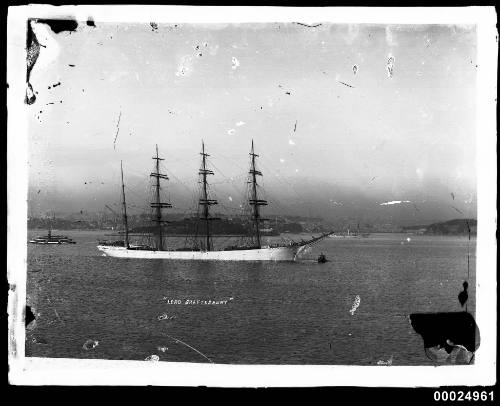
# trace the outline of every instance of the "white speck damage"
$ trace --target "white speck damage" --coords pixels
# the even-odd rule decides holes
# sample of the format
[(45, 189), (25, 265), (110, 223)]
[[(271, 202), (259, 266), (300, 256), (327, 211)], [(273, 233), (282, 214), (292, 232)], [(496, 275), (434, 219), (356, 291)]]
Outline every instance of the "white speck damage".
[(356, 295), (356, 296), (351, 309), (350, 311), (351, 315), (354, 315), (355, 310), (356, 311), (360, 304), (361, 300), (359, 295)]
[(412, 202), (408, 200), (404, 200), (402, 201), (391, 201), (383, 203), (381, 203), (379, 204), (383, 206), (392, 205), (406, 203), (410, 203)]
[(391, 355), (391, 356), (387, 361), (379, 360), (377, 363), (377, 365), (384, 365), (388, 366), (392, 365), (393, 359), (393, 355)]
[(82, 348), (86, 350), (91, 350), (98, 346), (99, 342), (96, 340), (89, 339), (83, 344)]
[(236, 57), (232, 57), (232, 69), (234, 70), (240, 66), (240, 63)]
[(393, 74), (395, 59), (395, 57), (391, 54), (389, 54), (388, 57), (387, 63), (387, 67), (388, 77), (391, 78), (392, 78)]
[(193, 57), (190, 55), (183, 55), (185, 56), (181, 57), (179, 65), (176, 74), (176, 76), (181, 77), (185, 77), (190, 75), (193, 71)]

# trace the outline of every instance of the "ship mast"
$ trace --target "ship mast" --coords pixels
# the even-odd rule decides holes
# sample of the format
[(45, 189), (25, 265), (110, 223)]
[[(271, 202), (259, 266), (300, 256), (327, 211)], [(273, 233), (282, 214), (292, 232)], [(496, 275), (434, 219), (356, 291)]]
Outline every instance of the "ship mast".
[(55, 211), (52, 215), (52, 222), (49, 221), (49, 232), (47, 234), (49, 237), (50, 239), (52, 236), (52, 228), (54, 223), (55, 225), (56, 219), (56, 213)]
[(125, 247), (129, 249), (129, 245), (128, 224), (126, 208), (125, 191), (123, 176), (123, 169), (122, 160), (121, 163), (121, 172), (122, 192), (122, 198), (123, 216), (123, 220), (125, 232)]
[(159, 157), (158, 152), (158, 145), (156, 145), (156, 157), (151, 158), (156, 161), (155, 166), (156, 172), (153, 172), (149, 175), (157, 180), (153, 186), (155, 189), (155, 202), (150, 203), (150, 207), (156, 209), (156, 217), (152, 220), (157, 223), (158, 231), (157, 250), (162, 251), (163, 249), (163, 242), (162, 227), (162, 223), (166, 223), (168, 222), (162, 219), (162, 208), (171, 208), (172, 206), (170, 203), (161, 202), (160, 195), (160, 179), (169, 180), (168, 176), (160, 173), (160, 167), (159, 162), (165, 159)]
[(202, 140), (202, 152), (199, 154), (202, 155), (202, 164), (199, 170), (199, 175), (201, 175), (201, 180), (202, 186), (201, 197), (199, 200), (199, 205), (202, 206), (202, 215), (201, 219), (205, 221), (206, 229), (206, 250), (211, 251), (210, 227), (208, 223), (212, 220), (215, 220), (215, 218), (209, 217), (209, 206), (217, 204), (217, 201), (209, 198), (208, 192), (207, 175), (212, 175), (214, 174), (212, 170), (207, 169), (206, 158), (210, 155), (205, 152), (204, 143)]
[(51, 234), (53, 225), (52, 223), (55, 223), (55, 211), (53, 214), (53, 222), (49, 221), (48, 236), (48, 238), (51, 238)]
[(250, 151), (251, 161), (251, 165), (249, 173), (250, 175), (251, 191), (251, 196), (249, 200), (249, 204), (253, 207), (253, 215), (252, 215), (254, 223), (257, 247), (257, 248), (261, 248), (261, 241), (259, 225), (261, 220), (259, 210), (259, 206), (267, 205), (267, 201), (258, 198), (257, 188), (258, 184), (257, 183), (256, 176), (262, 176), (262, 173), (256, 169), (255, 162), (255, 158), (259, 156), (254, 153), (254, 145), (252, 139), (251, 153)]

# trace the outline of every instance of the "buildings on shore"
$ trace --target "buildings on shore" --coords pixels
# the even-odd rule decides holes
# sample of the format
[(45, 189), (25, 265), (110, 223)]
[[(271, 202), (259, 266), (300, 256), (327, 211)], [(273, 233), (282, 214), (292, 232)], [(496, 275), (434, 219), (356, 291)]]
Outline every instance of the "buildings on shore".
[[(416, 235), (468, 235), (469, 230), (471, 235), (476, 235), (478, 222), (474, 219), (458, 219), (426, 225), (403, 226), (387, 222), (359, 223), (342, 220), (335, 222), (325, 220), (319, 217), (281, 216), (269, 216), (268, 220), (263, 221), (261, 231), (266, 235), (278, 235), (282, 233), (321, 233), (329, 231), (359, 233), (408, 233)], [(80, 212), (80, 213), (39, 216), (28, 216), (28, 229), (46, 229), (51, 228), (61, 230), (79, 229), (84, 230), (115, 230), (121, 227), (122, 219), (120, 213), (109, 213), (105, 212), (95, 213)], [(226, 216), (222, 214), (217, 214), (221, 221), (214, 222), (214, 230), (216, 234), (244, 234), (250, 226), (248, 219), (243, 216)], [(179, 213), (172, 213), (166, 219), (170, 222), (166, 228), (168, 234), (187, 234), (192, 233), (196, 220)], [(129, 229), (133, 232), (150, 232), (152, 228), (149, 214), (133, 214), (128, 216)]]

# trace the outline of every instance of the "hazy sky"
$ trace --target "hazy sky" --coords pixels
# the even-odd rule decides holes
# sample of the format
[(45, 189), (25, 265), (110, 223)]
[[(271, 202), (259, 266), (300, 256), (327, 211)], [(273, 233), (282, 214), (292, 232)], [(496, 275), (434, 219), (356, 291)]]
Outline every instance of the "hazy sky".
[(119, 166), (123, 159), (130, 204), (147, 206), (149, 178), (156, 143), (171, 178), (167, 188), (175, 208), (184, 210), (195, 193), (202, 138), (214, 166), (213, 189), (222, 205), (218, 208), (237, 208), (243, 197), (251, 138), (255, 143), (271, 213), (284, 212), (307, 215), (366, 217), (370, 213), (391, 218), (397, 210), (399, 218), (411, 216), (414, 221), (461, 217), (456, 209), (475, 218), (476, 200), (475, 140), (476, 76), (476, 34), (473, 26), (390, 26), (326, 24), (313, 28), (294, 23), (229, 25), (215, 24), (157, 24), (97, 24), (96, 28), (81, 22), (77, 31), (54, 34), (46, 24), (36, 24), (34, 29), (40, 43), (45, 45), (31, 75), (31, 84), (38, 93), (36, 102), (28, 108), (30, 154), (30, 212), (36, 214), (49, 210), (68, 211), (96, 211), (119, 201)]

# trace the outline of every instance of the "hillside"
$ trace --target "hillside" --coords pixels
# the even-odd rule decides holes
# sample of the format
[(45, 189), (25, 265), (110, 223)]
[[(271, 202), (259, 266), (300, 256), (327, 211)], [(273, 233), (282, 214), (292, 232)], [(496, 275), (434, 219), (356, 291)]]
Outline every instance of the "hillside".
[(432, 235), (468, 235), (470, 227), (470, 235), (476, 235), (477, 231), (477, 220), (473, 219), (454, 219), (449, 221), (436, 223), (431, 224), (426, 226), (422, 225), (423, 226), (404, 227), (403, 229), (407, 232), (418, 232), (419, 234)]

